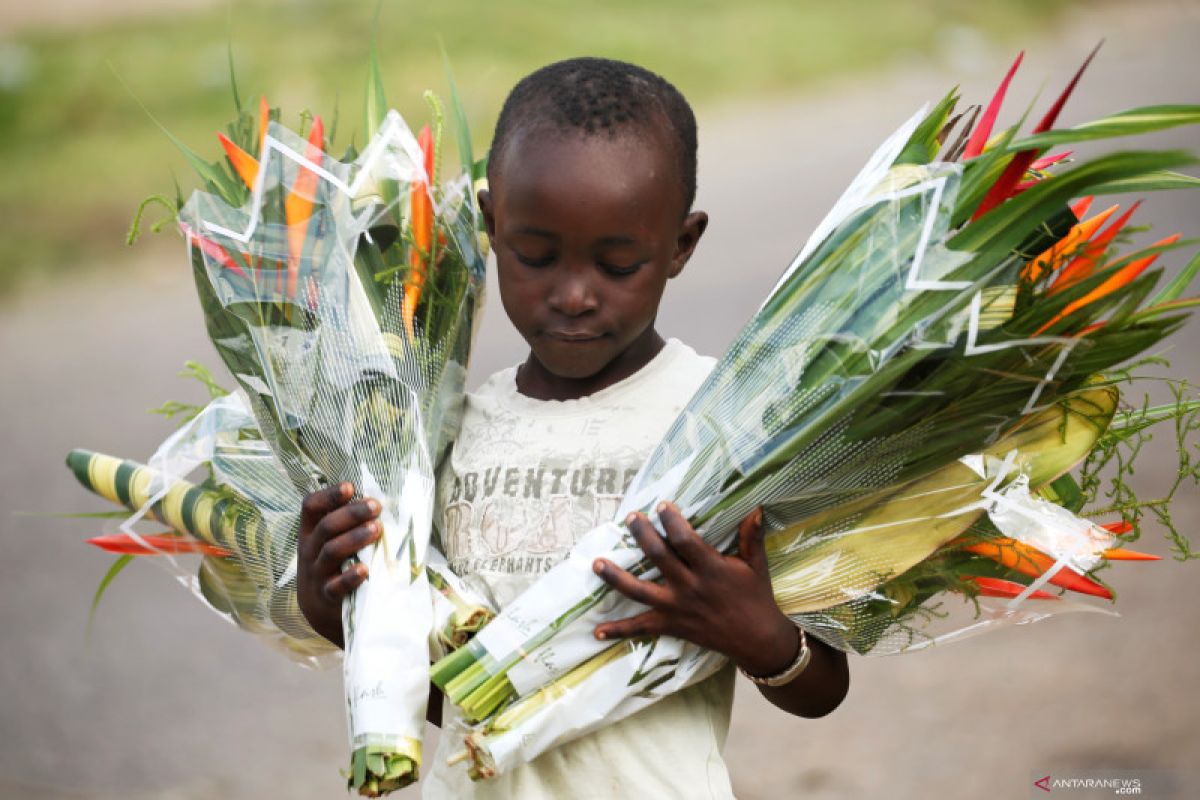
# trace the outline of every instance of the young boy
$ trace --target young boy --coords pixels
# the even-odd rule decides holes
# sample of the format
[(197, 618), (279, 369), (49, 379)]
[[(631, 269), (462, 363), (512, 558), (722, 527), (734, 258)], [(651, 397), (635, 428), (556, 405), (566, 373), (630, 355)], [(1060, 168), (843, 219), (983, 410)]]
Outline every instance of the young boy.
[[(664, 341), (654, 326), (665, 283), (681, 273), (707, 226), (707, 214), (691, 210), (696, 184), (696, 130), (693, 112), (677, 90), (657, 75), (626, 63), (583, 57), (546, 66), (515, 86), (497, 122), (488, 170), (489, 186), (478, 198), (496, 260), (502, 305), (531, 350), (522, 365), (493, 374), (468, 400), (462, 430), (439, 475), (440, 542), (451, 566), (503, 607), (567, 554), (575, 539), (612, 516), (629, 481), (715, 363), (676, 340)], [(761, 514), (753, 514), (739, 526), (739, 554), (723, 556), (701, 540), (672, 505), (660, 511), (667, 537), (661, 538), (643, 515), (629, 520), (631, 529), (664, 578), (657, 584), (642, 581), (600, 558), (593, 568), (618, 591), (650, 607), (644, 614), (598, 626), (594, 635), (603, 639), (660, 634), (677, 636), (721, 653), (751, 677), (775, 678), (759, 691), (788, 713), (815, 718), (834, 710), (848, 690), (846, 656), (810, 638), (811, 661), (801, 670), (802, 638), (774, 603), (762, 543)], [(733, 670), (729, 669), (660, 701), (639, 713), (546, 753), (531, 763), (491, 781), (474, 784), (444, 763), (458, 743), (448, 742), (426, 765), (424, 797), (599, 798), (635, 797), (733, 797), (722, 756), (732, 702)], [(300, 606), (318, 632), (341, 644), (340, 601), (368, 577), (363, 564), (342, 572), (343, 561), (379, 536), (374, 500), (351, 501), (354, 489), (346, 483), (307, 497), (300, 536)]]

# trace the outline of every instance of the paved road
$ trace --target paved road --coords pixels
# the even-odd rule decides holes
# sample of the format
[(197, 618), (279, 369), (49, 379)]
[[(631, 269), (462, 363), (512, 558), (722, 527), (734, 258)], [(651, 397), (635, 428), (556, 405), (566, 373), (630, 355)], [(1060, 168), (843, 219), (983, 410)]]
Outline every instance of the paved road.
[[(0, 620), (5, 642), (0, 668), (0, 796), (16, 798), (127, 798), (133, 800), (341, 796), (336, 770), (345, 756), (339, 675), (297, 669), (202, 608), (163, 570), (141, 563), (122, 576), (106, 598), (90, 642), (84, 634), (88, 602), (108, 562), (80, 543), (98, 524), (15, 515), (11, 512), (96, 509), (63, 469), (60, 458), (74, 445), (144, 458), (169, 428), (142, 410), (192, 390), (171, 376), (186, 358), (210, 356), (177, 245), (141, 247), (126, 263), (24, 293), (0, 313), (0, 418), (2, 426)], [(1080, 614), (896, 659), (855, 659), (850, 698), (824, 721), (796, 721), (770, 709), (750, 690), (740, 691), (727, 755), (740, 798), (1028, 797), (1034, 777), (1118, 768), (1170, 770), (1178, 797), (1200, 796), (1200, 775), (1185, 770), (1200, 759), (1197, 619), (1199, 566), (1166, 562), (1120, 570), (1122, 619)], [(702, 116), (701, 203), (714, 222), (696, 260), (668, 292), (661, 328), (712, 354), (721, 351), (794, 251), (878, 141), (919, 104), (944, 90), (943, 77), (914, 66), (887, 75), (769, 104), (721, 108)], [(1105, 12), (1032, 52), (1012, 97), (1031, 97), (1045, 76), (1054, 91), (1099, 36), (1110, 39), (1063, 122), (1154, 101), (1200, 101), (1195, 79), (1200, 20), (1189, 5), (1170, 11)], [(1009, 57), (962, 34), (947, 51), (968, 98), (984, 100)], [(495, 304), (480, 339), (474, 379), (519, 358), (520, 350)], [(1166, 229), (1197, 232), (1200, 196), (1151, 198), (1143, 217)], [(1174, 339), (1175, 373), (1200, 379), (1200, 330), (1194, 324)], [(1155, 449), (1138, 478), (1148, 488), (1170, 476), (1169, 449)], [(1177, 513), (1184, 530), (1200, 528), (1200, 497), (1192, 490)], [(1157, 143), (1200, 149), (1195, 132), (1159, 136)], [(1166, 553), (1165, 544), (1151, 535), (1144, 547)]]

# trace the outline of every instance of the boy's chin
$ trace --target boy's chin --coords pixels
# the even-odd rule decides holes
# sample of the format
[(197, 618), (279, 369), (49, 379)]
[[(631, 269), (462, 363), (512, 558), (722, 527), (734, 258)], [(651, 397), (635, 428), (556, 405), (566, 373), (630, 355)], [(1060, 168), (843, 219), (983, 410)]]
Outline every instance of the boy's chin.
[(618, 354), (611, 351), (611, 343), (598, 341), (582, 343), (553, 343), (533, 349), (533, 354), (546, 372), (559, 379), (581, 381), (595, 378), (606, 369)]

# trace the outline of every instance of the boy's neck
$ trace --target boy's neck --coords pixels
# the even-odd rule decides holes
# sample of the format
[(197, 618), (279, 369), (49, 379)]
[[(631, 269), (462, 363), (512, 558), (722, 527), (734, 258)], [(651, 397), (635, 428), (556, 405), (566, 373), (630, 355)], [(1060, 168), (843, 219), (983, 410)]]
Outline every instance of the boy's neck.
[(524, 363), (518, 368), (516, 378), (517, 391), (521, 394), (536, 400), (555, 401), (576, 400), (599, 392), (631, 376), (651, 361), (665, 347), (665, 341), (652, 326), (598, 373), (582, 378), (563, 377), (549, 372), (531, 352)]

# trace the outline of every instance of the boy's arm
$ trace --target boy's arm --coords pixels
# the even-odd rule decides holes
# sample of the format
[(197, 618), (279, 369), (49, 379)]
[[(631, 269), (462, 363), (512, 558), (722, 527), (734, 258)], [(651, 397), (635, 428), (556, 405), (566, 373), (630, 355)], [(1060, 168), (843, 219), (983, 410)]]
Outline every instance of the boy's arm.
[[(794, 715), (810, 718), (821, 717), (836, 709), (849, 691), (849, 672), (846, 654), (833, 648), (814, 638), (807, 638), (807, 645), (811, 652), (809, 663), (793, 680), (778, 686), (756, 685), (760, 693), (775, 706)], [(778, 667), (762, 669), (738, 664), (748, 674), (763, 677), (777, 675), (785, 671), (799, 655), (798, 629), (789, 622), (789, 630), (783, 635), (792, 641), (792, 658), (786, 662), (775, 661)]]
[[(597, 559), (593, 566), (600, 577), (627, 597), (650, 606), (650, 610), (635, 617), (599, 625), (594, 634), (601, 639), (664, 634), (678, 637), (723, 654), (749, 675), (770, 676), (784, 672), (797, 658), (800, 646), (799, 630), (774, 602), (763, 541), (761, 510), (753, 512), (739, 525), (739, 554), (727, 557), (703, 541), (673, 504), (663, 504), (658, 510), (667, 537), (661, 537), (645, 515), (633, 514), (626, 522), (641, 547), (664, 576), (660, 583), (640, 580), (606, 559)], [(849, 675), (846, 656), (814, 639), (807, 639), (812, 655), (807, 668), (786, 685), (759, 688), (764, 697), (782, 710), (804, 717), (821, 717), (838, 707), (848, 691)]]

